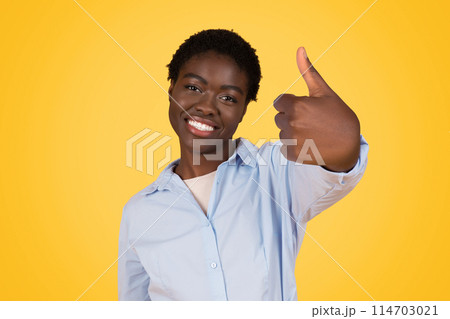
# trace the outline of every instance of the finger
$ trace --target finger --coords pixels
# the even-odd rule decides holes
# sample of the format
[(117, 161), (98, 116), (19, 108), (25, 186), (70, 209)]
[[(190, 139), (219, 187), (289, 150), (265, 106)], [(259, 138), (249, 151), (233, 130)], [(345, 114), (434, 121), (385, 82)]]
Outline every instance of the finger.
[(320, 96), (328, 94), (331, 90), (327, 84), (314, 67), (307, 56), (306, 51), (304, 47), (299, 47), (297, 51), (297, 62), (298, 68), (304, 79), (306, 83), (309, 90), (309, 96)]
[(285, 112), (287, 106), (292, 104), (293, 103), (289, 102), (292, 97), (296, 97), (292, 94), (281, 94), (274, 100), (273, 104), (276, 110), (280, 112)]
[(275, 123), (278, 128), (282, 130), (285, 129), (287, 129), (289, 125), (288, 124), (288, 118), (285, 113), (277, 113), (275, 116)]

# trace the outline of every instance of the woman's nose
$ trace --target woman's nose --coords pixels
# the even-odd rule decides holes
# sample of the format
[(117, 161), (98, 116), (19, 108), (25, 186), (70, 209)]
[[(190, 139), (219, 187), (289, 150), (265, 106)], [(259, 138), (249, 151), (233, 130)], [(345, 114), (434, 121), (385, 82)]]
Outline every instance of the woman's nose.
[(201, 112), (205, 115), (213, 115), (217, 113), (218, 111), (216, 104), (215, 97), (211, 95), (210, 96), (206, 95), (202, 97), (202, 99), (196, 104), (195, 109), (200, 112)]

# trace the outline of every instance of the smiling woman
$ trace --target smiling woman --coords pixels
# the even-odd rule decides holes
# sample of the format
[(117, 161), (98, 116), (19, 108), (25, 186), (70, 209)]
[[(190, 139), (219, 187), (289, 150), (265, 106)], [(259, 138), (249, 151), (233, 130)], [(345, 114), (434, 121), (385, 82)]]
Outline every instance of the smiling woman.
[[(170, 85), (168, 92), (170, 97), (169, 118), (172, 126), (179, 138), (181, 155), (180, 164), (176, 166), (175, 172), (184, 179), (204, 175), (216, 170), (218, 165), (229, 157), (230, 143), (234, 133), (246, 112), (249, 101), (257, 101), (257, 95), (261, 78), (261, 70), (258, 58), (253, 47), (235, 32), (222, 29), (213, 29), (200, 32), (187, 39), (179, 48), (173, 56), (172, 61), (168, 64)], [(219, 140), (223, 151), (217, 160), (208, 160), (203, 156), (198, 156), (201, 165), (193, 165), (194, 140), (202, 138)], [(217, 151), (217, 146), (203, 144), (200, 149), (203, 154), (213, 153)]]
[[(196, 55), (186, 62), (180, 70), (179, 78), (176, 82), (172, 81), (169, 89), (170, 99), (169, 116), (171, 124), (180, 139), (181, 161), (175, 172), (183, 178), (190, 178), (203, 175), (214, 171), (218, 165), (229, 157), (228, 151), (230, 142), (246, 111), (247, 106), (246, 99), (247, 95), (248, 79), (246, 72), (241, 71), (233, 59), (213, 51), (209, 51), (200, 55)], [(204, 157), (200, 157), (201, 165), (197, 166), (192, 164), (194, 150), (193, 146), (194, 140), (201, 138), (217, 139), (223, 141), (223, 156), (215, 161), (208, 160)], [(216, 145), (206, 146), (202, 148), (202, 153), (216, 153)], [(194, 172), (184, 171), (186, 167), (192, 167)]]
[[(192, 36), (181, 45), (169, 66), (169, 120), (179, 139), (181, 156), (166, 167), (156, 181), (132, 197), (124, 206), (119, 239), (119, 300), (298, 300), (294, 273), (296, 260), (305, 232), (306, 222), (342, 198), (354, 188), (364, 173), (367, 161), (368, 145), (358, 131), (349, 129), (351, 135), (357, 134), (357, 160), (347, 172), (334, 172), (317, 165), (300, 165), (283, 157), (281, 141), (265, 143), (260, 149), (243, 138), (233, 139), (233, 135), (244, 116), (250, 101), (256, 101), (261, 73), (258, 58), (249, 44), (234, 32), (220, 29), (203, 31)], [(352, 114), (344, 103), (327, 91), (331, 98), (316, 101), (318, 110), (325, 109), (335, 115), (333, 120), (348, 126), (348, 119), (339, 114)], [(295, 98), (284, 99), (279, 102), (285, 111), (298, 106), (289, 104)], [(321, 112), (309, 112), (317, 117), (311, 123), (333, 123), (320, 120)], [(331, 131), (326, 142), (333, 138), (342, 136)]]

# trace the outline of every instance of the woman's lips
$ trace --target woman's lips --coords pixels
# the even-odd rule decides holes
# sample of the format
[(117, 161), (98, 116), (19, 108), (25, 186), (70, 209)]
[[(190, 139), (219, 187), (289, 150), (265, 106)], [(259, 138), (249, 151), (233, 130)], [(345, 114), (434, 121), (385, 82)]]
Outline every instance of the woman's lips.
[(190, 116), (187, 118), (203, 124), (208, 125), (217, 129), (218, 127), (217, 123), (213, 121), (199, 116), (194, 115)]
[(217, 130), (216, 126), (213, 126), (209, 124), (214, 122), (206, 120), (201, 119), (200, 121), (198, 117), (193, 117), (193, 119), (189, 118), (185, 120), (188, 130), (193, 134), (200, 137), (207, 137), (212, 135)]

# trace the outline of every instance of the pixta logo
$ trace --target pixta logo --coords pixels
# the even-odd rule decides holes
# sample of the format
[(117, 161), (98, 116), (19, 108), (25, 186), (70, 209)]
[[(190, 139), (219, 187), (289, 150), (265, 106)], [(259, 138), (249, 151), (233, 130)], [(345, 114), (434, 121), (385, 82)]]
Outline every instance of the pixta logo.
[[(161, 148), (173, 138), (169, 136), (165, 136), (159, 137), (163, 134), (154, 130), (150, 135), (151, 129), (146, 128), (134, 135), (126, 141), (126, 166), (132, 168), (133, 166), (133, 153), (135, 153), (135, 161), (136, 163), (135, 168), (139, 171), (144, 172), (144, 162), (146, 162), (146, 174), (150, 175), (154, 175), (155, 152)], [(164, 152), (164, 158), (156, 162), (156, 165), (158, 170), (171, 161), (171, 145), (166, 145)], [(133, 152), (134, 148), (136, 152)]]
[[(219, 139), (193, 139), (193, 165), (200, 165), (202, 157), (208, 160), (214, 160), (218, 161), (224, 158), (224, 149), (228, 147), (228, 154), (231, 155), (236, 148), (236, 140), (228, 140), (227, 146), (224, 146), (225, 140)], [(326, 165), (313, 139), (305, 139), (294, 165), (301, 165), (306, 161), (312, 161), (313, 159), (309, 153), (313, 154), (318, 165)], [(270, 138), (272, 139), (260, 138), (255, 145), (256, 149), (251, 148), (249, 149), (244, 145), (240, 146), (247, 149), (247, 158), (243, 159), (244, 161), (254, 159), (256, 160), (259, 166), (267, 166), (268, 164), (264, 158), (262, 158), (259, 152), (259, 148), (266, 142), (276, 143), (279, 139)], [(284, 154), (287, 146), (296, 146), (298, 142), (296, 139), (280, 139), (281, 144), (279, 145), (281, 153)], [(215, 153), (203, 153), (200, 151), (202, 146), (215, 146)], [(285, 156), (279, 156), (279, 163), (274, 163), (284, 167), (289, 163)], [(228, 165), (236, 165), (235, 158)]]

